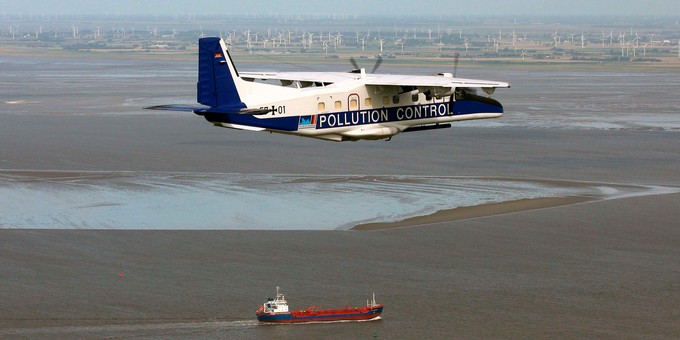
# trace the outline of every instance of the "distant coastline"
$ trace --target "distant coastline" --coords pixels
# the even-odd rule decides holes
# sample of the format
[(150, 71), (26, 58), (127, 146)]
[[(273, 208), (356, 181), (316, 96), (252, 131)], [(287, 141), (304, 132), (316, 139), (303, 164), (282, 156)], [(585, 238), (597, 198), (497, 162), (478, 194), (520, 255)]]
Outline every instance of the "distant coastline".
[(552, 68), (575, 67), (584, 68), (653, 69), (680, 68), (680, 33), (677, 19), (670, 17), (620, 17), (615, 20), (595, 16), (489, 17), (368, 16), (280, 15), (163, 17), (89, 16), (40, 16), (26, 17), (5, 15), (10, 30), (0, 31), (0, 55), (24, 56), (133, 58), (167, 60), (195, 60), (198, 39), (202, 36), (218, 36), (223, 38), (238, 61), (301, 64), (348, 65), (350, 56), (357, 59), (360, 66), (370, 69), (379, 55), (387, 66), (446, 66), (452, 68), (457, 59), (461, 68), (480, 66), (487, 68), (523, 67), (532, 68)]

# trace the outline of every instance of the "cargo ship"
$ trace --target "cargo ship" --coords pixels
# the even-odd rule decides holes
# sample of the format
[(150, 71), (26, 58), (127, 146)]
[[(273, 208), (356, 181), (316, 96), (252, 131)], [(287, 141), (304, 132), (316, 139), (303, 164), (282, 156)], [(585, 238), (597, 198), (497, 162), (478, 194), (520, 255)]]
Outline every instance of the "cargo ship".
[(364, 321), (368, 320), (379, 319), (383, 309), (383, 304), (376, 304), (374, 293), (372, 299), (367, 300), (366, 306), (356, 307), (348, 307), (328, 309), (324, 309), (318, 306), (311, 306), (303, 310), (296, 310), (290, 311), (289, 307), (284, 295), (279, 290), (277, 286), (276, 298), (269, 298), (267, 302), (263, 303), (256, 312), (259, 322), (280, 323), (328, 322), (343, 321)]

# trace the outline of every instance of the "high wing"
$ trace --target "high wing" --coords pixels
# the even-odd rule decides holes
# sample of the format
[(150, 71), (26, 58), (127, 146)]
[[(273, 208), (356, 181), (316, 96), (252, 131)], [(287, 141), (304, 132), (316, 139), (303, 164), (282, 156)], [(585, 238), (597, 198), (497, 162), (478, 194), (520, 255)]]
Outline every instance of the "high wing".
[(509, 88), (510, 84), (505, 82), (460, 78), (455, 78), (450, 74), (443, 73), (443, 74), (429, 76), (411, 75), (373, 74), (358, 73), (338, 72), (241, 72), (240, 74), (243, 78), (251, 80), (254, 79), (307, 82), (312, 83), (322, 83), (324, 84), (335, 83), (353, 79), (357, 80), (361, 79), (365, 85), (388, 86), (440, 87), (453, 88)]
[(367, 75), (366, 85), (391, 86), (389, 85), (399, 86), (432, 87), (445, 87), (468, 88), (506, 88), (510, 87), (510, 83), (493, 81), (461, 78), (455, 78), (448, 74), (444, 74), (432, 76), (404, 75), (387, 75)]
[(321, 82), (338, 82), (350, 79), (357, 79), (358, 74), (355, 74), (347, 72), (247, 72), (239, 71), (239, 76), (244, 79), (249, 80), (255, 79), (270, 80), (285, 80), (298, 81)]

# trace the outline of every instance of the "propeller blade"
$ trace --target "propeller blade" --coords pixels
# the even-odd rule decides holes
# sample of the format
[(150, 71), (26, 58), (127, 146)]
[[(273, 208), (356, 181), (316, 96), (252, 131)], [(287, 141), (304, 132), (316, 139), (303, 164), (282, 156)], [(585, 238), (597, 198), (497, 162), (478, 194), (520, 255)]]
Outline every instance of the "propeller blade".
[(379, 67), (381, 64), (383, 60), (383, 58), (379, 55), (377, 60), (371, 72), (371, 73), (375, 73), (375, 72)]
[(360, 68), (357, 63), (355, 59), (353, 58), (355, 57), (350, 57), (350, 61), (354, 68), (354, 69), (359, 70)]
[(454, 64), (453, 77), (455, 78), (457, 73), (457, 69), (459, 61), (459, 57), (460, 55), (457, 51), (455, 55)]

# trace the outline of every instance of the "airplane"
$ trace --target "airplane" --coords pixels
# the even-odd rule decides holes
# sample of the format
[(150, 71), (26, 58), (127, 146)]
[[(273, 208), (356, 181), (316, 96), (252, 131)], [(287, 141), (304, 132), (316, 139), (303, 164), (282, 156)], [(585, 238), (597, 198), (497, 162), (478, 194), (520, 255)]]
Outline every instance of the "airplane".
[[(427, 76), (381, 74), (367, 73), (364, 68), (358, 69), (355, 60), (351, 59), (356, 69), (348, 72), (237, 72), (224, 40), (217, 37), (199, 38), (197, 97), (198, 106), (179, 105), (175, 104), (153, 106), (146, 109), (194, 112), (216, 126), (249, 131), (266, 131), (334, 141), (387, 140), (402, 132), (420, 131), (452, 127), (451, 122), (476, 119), (499, 118), (503, 113), (503, 105), (490, 97), (497, 88), (509, 88), (510, 84), (503, 82), (457, 78), (451, 72)], [(489, 97), (477, 95), (475, 89), (482, 89)], [(379, 58), (373, 71), (381, 64)]]

